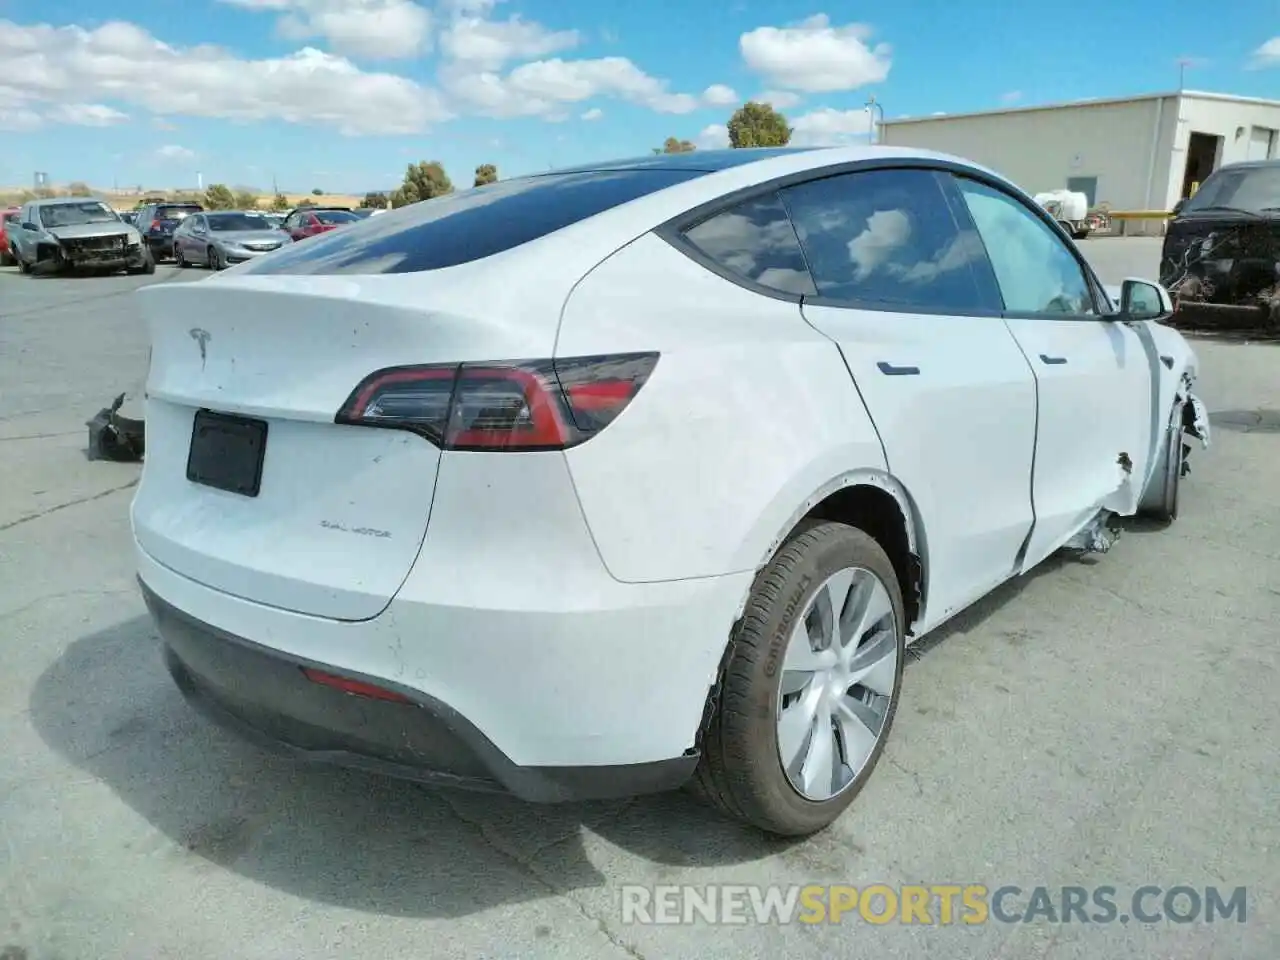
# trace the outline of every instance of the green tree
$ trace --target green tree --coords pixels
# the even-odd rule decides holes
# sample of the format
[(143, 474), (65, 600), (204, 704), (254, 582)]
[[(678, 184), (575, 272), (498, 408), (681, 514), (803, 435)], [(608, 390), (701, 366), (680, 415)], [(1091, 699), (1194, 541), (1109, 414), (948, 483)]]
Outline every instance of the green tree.
[(91, 195), (91, 191), (87, 184), (77, 181), (70, 184), (68, 188), (68, 194), (73, 197), (86, 197)]
[(682, 140), (675, 137), (668, 137), (661, 148), (654, 148), (654, 154), (672, 154), (692, 152), (696, 150), (695, 144), (687, 140)]
[(767, 147), (785, 146), (789, 143), (793, 130), (788, 124), (786, 118), (769, 104), (752, 101), (746, 103), (733, 114), (728, 123), (730, 145), (734, 148)]
[(322, 196), (324, 192), (321, 188), (317, 187), (312, 189), (311, 193), (315, 196)]
[(235, 208), (245, 210), (253, 210), (258, 208), (258, 194), (254, 191), (242, 188), (235, 191), (234, 198), (234, 204)]
[(222, 210), (233, 209), (236, 205), (236, 198), (230, 189), (225, 184), (211, 184), (204, 193), (204, 207), (213, 210)]
[(393, 192), (391, 198), (392, 206), (397, 208), (453, 192), (453, 186), (442, 165), (437, 161), (423, 161), (416, 164), (408, 164), (403, 184)]
[(278, 212), (285, 211), (290, 209), (290, 204), (288, 199), (284, 194), (276, 193), (273, 197), (270, 204), (271, 209)]
[(375, 209), (385, 209), (388, 202), (388, 198), (386, 194), (381, 192), (368, 192), (360, 203), (360, 208)]
[(474, 186), (477, 187), (496, 182), (498, 179), (497, 167), (493, 164), (486, 163), (480, 165), (475, 169)]

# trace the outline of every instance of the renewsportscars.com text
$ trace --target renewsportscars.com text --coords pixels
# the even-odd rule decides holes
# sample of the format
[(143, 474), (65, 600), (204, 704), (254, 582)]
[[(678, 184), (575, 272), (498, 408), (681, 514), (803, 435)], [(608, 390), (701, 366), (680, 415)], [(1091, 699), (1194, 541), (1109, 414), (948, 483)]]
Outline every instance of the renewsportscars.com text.
[(834, 924), (848, 921), (874, 924), (975, 925), (990, 923), (1177, 924), (1230, 922), (1245, 923), (1247, 918), (1247, 888), (1144, 885), (1124, 891), (1114, 886), (1001, 886), (993, 888), (981, 884), (875, 885), (860, 888), (847, 885), (817, 885), (778, 887), (739, 885), (684, 886), (623, 886), (621, 907), (622, 921), (629, 924)]

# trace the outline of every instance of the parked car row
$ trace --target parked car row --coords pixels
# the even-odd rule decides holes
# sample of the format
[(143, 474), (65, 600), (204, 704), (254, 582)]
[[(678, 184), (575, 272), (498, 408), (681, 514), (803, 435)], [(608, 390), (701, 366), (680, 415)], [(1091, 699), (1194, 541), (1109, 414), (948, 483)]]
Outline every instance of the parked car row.
[(152, 199), (132, 211), (121, 214), (96, 197), (40, 199), (2, 211), (4, 229), (0, 230), (0, 266), (17, 264), (21, 272), (61, 272), (74, 269), (125, 270), (131, 273), (153, 273), (157, 262), (168, 259), (183, 267), (196, 264), (222, 269), (293, 242), (326, 233), (381, 211), (356, 211), (343, 207), (300, 207), (283, 214), (260, 211), (207, 211), (200, 203)]

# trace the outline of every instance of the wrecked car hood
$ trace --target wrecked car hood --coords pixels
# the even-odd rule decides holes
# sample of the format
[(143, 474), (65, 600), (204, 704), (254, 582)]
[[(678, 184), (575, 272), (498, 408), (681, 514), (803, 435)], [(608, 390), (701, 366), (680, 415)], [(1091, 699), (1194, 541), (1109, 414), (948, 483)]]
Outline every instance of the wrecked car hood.
[(110, 222), (79, 224), (46, 228), (47, 232), (58, 240), (88, 239), (104, 237), (112, 237), (124, 235), (131, 236), (136, 234), (135, 230), (123, 222), (114, 221)]

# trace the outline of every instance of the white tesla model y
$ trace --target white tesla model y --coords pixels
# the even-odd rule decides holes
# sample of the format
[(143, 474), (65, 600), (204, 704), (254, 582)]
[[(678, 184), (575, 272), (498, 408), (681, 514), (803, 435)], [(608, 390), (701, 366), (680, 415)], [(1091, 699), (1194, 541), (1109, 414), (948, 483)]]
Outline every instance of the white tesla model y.
[(150, 286), (140, 294), (151, 337), (146, 465), (131, 513), (141, 582), (175, 680), (194, 703), (243, 733), (296, 754), (444, 785), (501, 789), (535, 802), (613, 796), (693, 785), (725, 811), (778, 835), (820, 830), (850, 803), (882, 753), (902, 682), (904, 646), (1062, 547), (1106, 548), (1112, 518), (1146, 512), (1173, 520), (1191, 437), (1209, 442), (1204, 406), (1190, 393), (1197, 363), (1188, 343), (1160, 321), (1172, 308), (1163, 288), (1134, 279), (1113, 302), (1068, 237), (1026, 194), (990, 171), (944, 155), (888, 147), (697, 152), (538, 174), (422, 202), (276, 252), (198, 284)]

